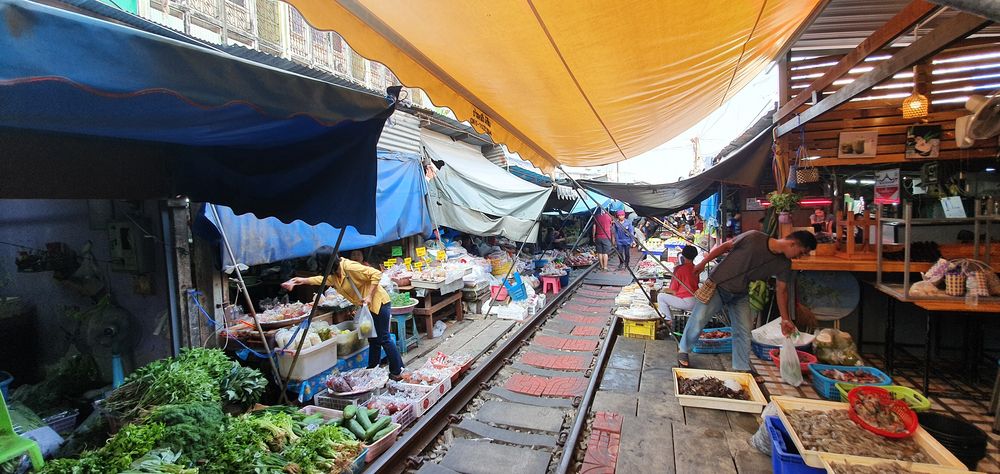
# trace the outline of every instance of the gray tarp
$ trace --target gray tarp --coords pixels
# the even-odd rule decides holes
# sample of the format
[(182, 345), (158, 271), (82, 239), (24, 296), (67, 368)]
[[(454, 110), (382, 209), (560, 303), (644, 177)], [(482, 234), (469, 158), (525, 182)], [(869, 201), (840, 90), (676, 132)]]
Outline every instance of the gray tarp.
[(717, 184), (722, 183), (741, 186), (749, 186), (758, 184), (762, 174), (768, 167), (770, 160), (771, 129), (768, 128), (714, 166), (700, 174), (685, 180), (667, 184), (645, 185), (614, 183), (585, 180), (579, 181), (584, 187), (629, 204), (640, 215), (665, 215), (684, 209), (707, 198), (718, 191)]
[[(475, 235), (488, 236), (504, 236), (521, 242), (539, 217), (552, 191), (551, 187), (540, 187), (515, 176), (490, 162), (475, 148), (436, 133), (421, 130), (421, 138), (425, 153), (434, 161), (442, 161), (446, 164), (428, 184), (429, 209), (435, 224)], [(537, 242), (537, 226), (527, 238), (527, 242)]]

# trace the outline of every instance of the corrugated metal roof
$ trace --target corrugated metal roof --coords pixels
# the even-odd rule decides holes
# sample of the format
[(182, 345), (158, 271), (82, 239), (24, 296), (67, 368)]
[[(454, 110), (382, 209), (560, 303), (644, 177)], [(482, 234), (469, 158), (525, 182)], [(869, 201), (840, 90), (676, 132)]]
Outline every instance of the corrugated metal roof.
[[(823, 10), (792, 45), (791, 50), (794, 56), (822, 55), (848, 51), (854, 49), (865, 39), (903, 9), (911, 0), (830, 0)], [(933, 15), (921, 25), (917, 33), (921, 36), (925, 35), (942, 22), (956, 15), (958, 10), (946, 9), (936, 16)], [(982, 30), (971, 37), (1000, 36), (1000, 27), (995, 24)], [(897, 39), (893, 46), (906, 46), (912, 41), (912, 32)]]

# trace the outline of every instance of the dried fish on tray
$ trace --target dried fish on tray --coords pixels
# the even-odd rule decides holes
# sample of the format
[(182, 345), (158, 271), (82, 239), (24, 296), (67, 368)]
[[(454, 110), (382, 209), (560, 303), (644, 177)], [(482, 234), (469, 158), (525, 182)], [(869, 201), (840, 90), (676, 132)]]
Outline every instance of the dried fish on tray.
[(912, 462), (916, 465), (941, 465), (961, 468), (965, 466), (925, 430), (918, 428), (912, 437), (901, 439), (889, 439), (867, 431), (851, 420), (848, 413), (849, 405), (844, 403), (776, 396), (772, 398), (779, 408), (779, 415), (806, 464), (818, 468), (823, 468), (820, 456), (826, 453), (853, 455), (880, 460), (894, 460)]
[(673, 368), (676, 396), (680, 405), (685, 406), (735, 411), (759, 414), (767, 403), (766, 399), (751, 375), (746, 373), (717, 371), (685, 368)]

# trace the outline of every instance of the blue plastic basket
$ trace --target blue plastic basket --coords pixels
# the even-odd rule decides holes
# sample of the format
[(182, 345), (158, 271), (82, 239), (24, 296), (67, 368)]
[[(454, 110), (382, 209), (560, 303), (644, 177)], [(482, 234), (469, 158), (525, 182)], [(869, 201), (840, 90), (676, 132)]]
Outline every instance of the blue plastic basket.
[[(755, 341), (751, 340), (751, 348), (753, 353), (760, 359), (766, 361), (771, 361), (769, 353), (772, 349), (780, 349), (780, 346), (774, 345), (762, 344)], [(797, 350), (805, 352), (812, 353), (812, 343), (808, 343), (800, 346), (796, 346)]]
[(515, 301), (521, 301), (527, 299), (527, 291), (519, 273), (513, 273), (515, 282), (513, 285), (509, 282), (503, 282), (508, 291), (509, 296)]
[(812, 384), (816, 392), (828, 400), (840, 401), (841, 397), (836, 385), (838, 381), (827, 377), (820, 373), (824, 370), (834, 369), (844, 371), (860, 371), (874, 375), (879, 378), (879, 382), (867, 384), (854, 384), (857, 385), (869, 385), (882, 386), (892, 384), (892, 379), (885, 373), (873, 367), (841, 366), (818, 364), (811, 364), (809, 367), (811, 374)]
[(764, 421), (772, 443), (771, 449), (772, 469), (774, 474), (824, 474), (826, 470), (807, 466), (791, 440), (779, 417), (773, 416), (767, 416)]
[(718, 328), (703, 329), (702, 333), (720, 331), (729, 333), (730, 337), (715, 339), (701, 339), (700, 337), (692, 351), (700, 354), (711, 354), (732, 353), (732, 331), (731, 327), (722, 327)]

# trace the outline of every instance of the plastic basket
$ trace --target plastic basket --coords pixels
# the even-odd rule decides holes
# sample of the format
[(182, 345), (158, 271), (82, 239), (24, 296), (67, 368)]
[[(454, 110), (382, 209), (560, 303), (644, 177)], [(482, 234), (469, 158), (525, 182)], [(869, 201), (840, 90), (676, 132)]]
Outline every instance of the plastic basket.
[[(280, 352), (277, 357), (278, 368), (283, 378), (298, 381), (306, 380), (336, 366), (338, 362), (338, 341), (336, 337), (331, 338), (316, 345), (303, 349), (296, 363), (293, 371), (289, 374), (295, 355), (295, 349), (289, 349)], [(289, 347), (295, 347), (297, 342), (292, 342)]]
[(767, 416), (764, 421), (767, 430), (770, 436), (772, 444), (771, 450), (772, 466), (773, 473), (778, 474), (825, 474), (827, 470), (808, 467), (792, 442), (779, 417), (773, 416)]
[(837, 381), (821, 374), (822, 370), (834, 369), (842, 371), (863, 372), (874, 375), (879, 378), (879, 382), (870, 384), (857, 384), (860, 385), (872, 385), (879, 386), (890, 385), (892, 381), (891, 377), (876, 368), (870, 367), (841, 366), (818, 364), (811, 364), (809, 367), (813, 386), (816, 392), (828, 400), (840, 401), (840, 394), (836, 386)]
[[(781, 346), (774, 345), (762, 344), (755, 341), (751, 340), (751, 350), (760, 360), (768, 360), (770, 357), (769, 352), (774, 349), (779, 349)], [(812, 343), (808, 343), (800, 346), (796, 346), (796, 350), (804, 352), (811, 353)]]
[[(818, 359), (813, 355), (807, 352), (796, 350), (800, 363), (801, 372), (806, 375), (809, 371), (809, 365), (816, 363), (818, 363)], [(770, 358), (780, 370), (780, 349), (777, 348), (770, 350), (769, 354)]]
[(496, 301), (504, 301), (509, 297), (508, 292), (506, 287), (499, 285), (491, 285), (491, 297)]
[(61, 412), (47, 417), (43, 419), (43, 422), (59, 434), (71, 432), (76, 426), (76, 422), (79, 412), (76, 408), (70, 410)]
[(729, 337), (714, 339), (705, 339), (699, 338), (692, 351), (701, 354), (715, 354), (728, 353), (732, 352), (732, 329), (728, 327), (703, 329), (702, 334), (718, 331), (729, 333)]
[[(887, 391), (880, 387), (868, 386), (857, 386), (848, 393), (848, 402), (850, 403), (849, 416), (856, 424), (871, 432), (887, 438), (899, 439), (911, 437), (919, 426), (917, 415), (902, 400), (897, 400)], [(900, 433), (887, 431), (871, 424), (857, 413), (855, 407), (862, 395), (869, 395), (878, 397), (902, 422), (906, 431)]]
[(336, 397), (327, 392), (318, 393), (314, 398), (314, 402), (317, 406), (341, 411), (348, 406), (353, 405), (365, 405), (375, 396), (381, 393), (381, 389), (377, 389), (372, 391), (356, 395), (344, 397)]
[(355, 474), (359, 474), (363, 471), (366, 464), (366, 458), (368, 450), (367, 448), (364, 448), (349, 468), (345, 470), (345, 473)]
[(637, 321), (625, 319), (623, 326), (623, 336), (629, 338), (652, 340), (655, 340), (655, 336), (659, 320)]
[[(905, 402), (914, 412), (924, 412), (929, 410), (931, 406), (931, 401), (925, 397), (918, 391), (908, 387), (896, 385), (879, 386), (892, 394), (894, 398)], [(848, 402), (848, 392), (859, 385), (842, 382), (836, 382), (836, 386), (841, 397), (841, 402)]]
[(511, 298), (515, 301), (521, 301), (527, 298), (527, 291), (519, 273), (514, 273), (514, 277), (515, 283), (504, 282), (504, 286), (506, 287)]
[(393, 423), (394, 429), (389, 433), (373, 443), (369, 445), (365, 444), (366, 448), (365, 462), (370, 463), (394, 444), (401, 430), (402, 426), (396, 423)]

